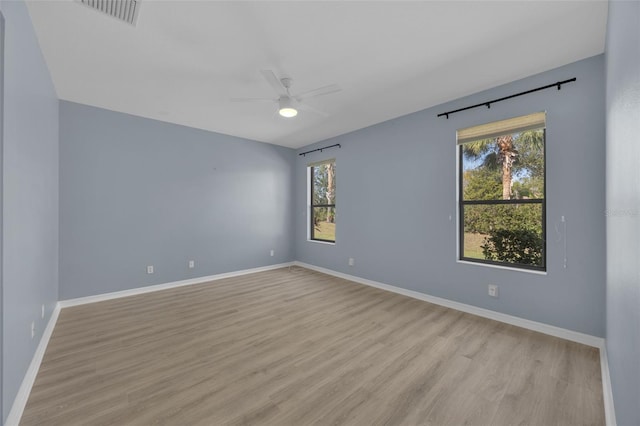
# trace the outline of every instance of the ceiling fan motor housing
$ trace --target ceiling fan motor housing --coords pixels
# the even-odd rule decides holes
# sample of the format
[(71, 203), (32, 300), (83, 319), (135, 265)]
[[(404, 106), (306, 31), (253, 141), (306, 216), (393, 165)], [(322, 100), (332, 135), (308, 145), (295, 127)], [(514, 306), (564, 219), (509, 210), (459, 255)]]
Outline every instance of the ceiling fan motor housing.
[(279, 104), (279, 111), (278, 111), (280, 115), (286, 118), (291, 118), (296, 116), (298, 112), (294, 106), (291, 98), (286, 96), (280, 97), (278, 102)]

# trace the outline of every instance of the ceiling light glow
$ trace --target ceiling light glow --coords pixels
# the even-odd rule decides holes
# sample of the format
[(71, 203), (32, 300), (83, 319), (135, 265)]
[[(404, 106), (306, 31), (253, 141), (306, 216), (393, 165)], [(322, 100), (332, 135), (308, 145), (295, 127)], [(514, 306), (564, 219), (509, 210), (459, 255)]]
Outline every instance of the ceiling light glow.
[(295, 117), (298, 113), (298, 112), (295, 108), (289, 107), (279, 108), (279, 113), (282, 117), (289, 118)]

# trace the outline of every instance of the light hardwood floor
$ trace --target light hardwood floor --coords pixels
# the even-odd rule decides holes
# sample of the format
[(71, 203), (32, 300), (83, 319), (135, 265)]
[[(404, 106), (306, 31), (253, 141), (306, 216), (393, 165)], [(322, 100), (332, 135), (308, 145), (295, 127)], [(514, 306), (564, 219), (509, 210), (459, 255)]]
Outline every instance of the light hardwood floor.
[(358, 284), (305, 269), (294, 267), (231, 278), (203, 284), (62, 309), (20, 424), (24, 425), (312, 425), (578, 425), (605, 424), (598, 350), (596, 349)]

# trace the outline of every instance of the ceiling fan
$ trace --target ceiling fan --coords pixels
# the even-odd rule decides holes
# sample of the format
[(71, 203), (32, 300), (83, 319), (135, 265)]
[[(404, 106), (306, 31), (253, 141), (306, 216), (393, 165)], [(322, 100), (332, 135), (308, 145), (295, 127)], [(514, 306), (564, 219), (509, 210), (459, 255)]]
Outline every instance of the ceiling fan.
[(324, 115), (328, 115), (324, 112), (316, 109), (303, 102), (305, 100), (337, 92), (342, 90), (338, 85), (332, 84), (299, 94), (292, 94), (290, 90), (293, 80), (290, 78), (284, 78), (278, 79), (272, 70), (261, 70), (260, 72), (265, 79), (274, 90), (279, 98), (235, 98), (229, 99), (233, 102), (261, 102), (268, 101), (278, 104), (278, 112), (282, 117), (289, 118), (295, 117), (298, 113), (298, 109), (302, 109), (312, 111)]

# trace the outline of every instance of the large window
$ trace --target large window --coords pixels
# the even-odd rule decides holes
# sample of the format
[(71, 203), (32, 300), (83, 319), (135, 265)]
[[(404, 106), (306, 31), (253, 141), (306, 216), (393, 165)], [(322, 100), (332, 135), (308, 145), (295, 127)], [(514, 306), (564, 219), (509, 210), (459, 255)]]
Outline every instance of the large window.
[(464, 129), (458, 131), (459, 171), (459, 256), (461, 260), (537, 270), (546, 270), (545, 201), (545, 113), (543, 112)]
[(336, 213), (335, 192), (336, 187), (335, 160), (330, 160), (323, 162), (313, 164), (309, 166), (309, 170), (310, 190), (309, 194), (310, 202), (309, 227), (310, 231), (309, 235), (311, 240), (330, 242), (335, 242)]

